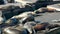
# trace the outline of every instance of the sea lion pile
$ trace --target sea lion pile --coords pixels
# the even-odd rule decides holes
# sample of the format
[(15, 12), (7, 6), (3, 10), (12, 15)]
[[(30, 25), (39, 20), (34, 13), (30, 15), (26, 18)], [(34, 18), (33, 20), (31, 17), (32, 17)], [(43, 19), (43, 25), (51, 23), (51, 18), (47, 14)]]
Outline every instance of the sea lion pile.
[[(56, 28), (56, 27), (60, 27), (60, 25), (57, 25), (57, 24), (51, 24), (47, 22), (43, 22), (43, 23), (41, 23), (36, 21), (36, 22), (34, 17), (36, 17), (37, 14), (38, 14), (37, 12), (40, 12), (41, 13), (41, 12), (45, 12), (47, 9), (40, 9), (40, 11), (38, 10), (38, 11), (27, 11), (27, 12), (25, 11), (25, 12), (23, 12), (17, 9), (21, 9), (18, 6), (10, 6), (2, 9), (2, 12), (3, 12), (1, 17), (3, 18), (3, 20), (0, 21), (1, 22), (1, 25), (0, 25), (2, 30), (2, 34), (36, 34), (38, 31), (46, 30), (46, 31), (49, 31), (50, 29)], [(6, 12), (4, 12), (5, 10)], [(14, 11), (16, 11), (15, 13)], [(44, 10), (46, 10), (44, 11)], [(40, 12), (40, 11), (42, 11)], [(7, 18), (8, 17), (8, 18)], [(4, 19), (5, 18), (5, 19)]]

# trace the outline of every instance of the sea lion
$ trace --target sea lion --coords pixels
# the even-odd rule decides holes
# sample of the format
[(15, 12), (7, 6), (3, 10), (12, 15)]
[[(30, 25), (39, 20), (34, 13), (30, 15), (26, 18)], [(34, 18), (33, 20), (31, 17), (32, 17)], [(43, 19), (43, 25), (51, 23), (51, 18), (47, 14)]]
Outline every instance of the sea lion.
[(35, 21), (34, 18), (35, 13), (33, 12), (25, 12), (16, 16), (11, 17), (14, 18), (19, 19), (20, 23), (26, 24), (25, 23), (25, 22), (30, 21)]
[(10, 27), (6, 27), (8, 28), (4, 28), (3, 31), (4, 34), (28, 34), (27, 30), (25, 29), (20, 29), (20, 30)]
[(18, 24), (19, 20), (15, 18), (11, 19), (9, 19), (4, 23), (10, 26), (13, 26)]

